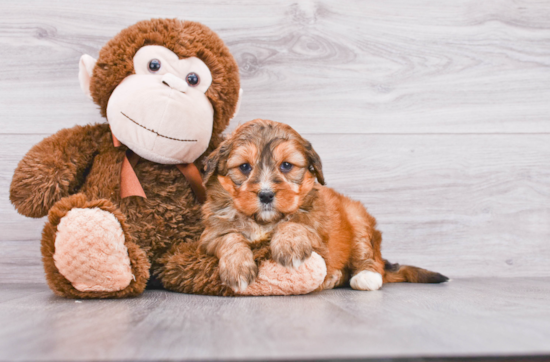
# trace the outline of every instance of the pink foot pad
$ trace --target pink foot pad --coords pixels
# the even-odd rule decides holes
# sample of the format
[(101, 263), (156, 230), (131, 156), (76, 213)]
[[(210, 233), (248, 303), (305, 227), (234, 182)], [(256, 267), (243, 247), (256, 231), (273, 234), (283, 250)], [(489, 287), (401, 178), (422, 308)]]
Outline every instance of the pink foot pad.
[(127, 249), (124, 243), (125, 239), (120, 223), (113, 214), (98, 208), (73, 208), (62, 218), (57, 230), (55, 244), (54, 262), (60, 273), (79, 291), (118, 291), (128, 287), (133, 277), (131, 270)]
[(311, 257), (304, 262), (300, 267), (293, 269), (287, 268), (271, 260), (263, 262), (259, 269), (259, 274), (255, 281), (243, 292), (237, 295), (249, 296), (272, 295), (295, 295), (306, 294), (314, 291), (322, 284), (327, 273), (326, 265), (324, 259), (318, 254), (314, 252)]

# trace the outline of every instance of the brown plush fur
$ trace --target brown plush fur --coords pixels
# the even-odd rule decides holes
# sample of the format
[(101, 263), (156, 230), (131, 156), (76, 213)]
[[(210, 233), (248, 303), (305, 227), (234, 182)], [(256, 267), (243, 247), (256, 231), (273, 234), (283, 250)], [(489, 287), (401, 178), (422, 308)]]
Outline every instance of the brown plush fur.
[[(324, 184), (321, 161), (309, 142), (287, 125), (265, 120), (255, 120), (242, 125), (207, 159), (207, 181), (208, 199), (203, 208), (206, 228), (201, 238), (202, 251), (219, 258), (220, 277), (225, 284), (235, 289), (244, 287), (255, 279), (258, 270), (250, 246), (269, 241), (273, 259), (283, 265), (291, 266), (308, 258), (314, 250), (325, 258), (327, 266), (327, 276), (322, 288), (328, 289), (346, 284), (350, 278), (362, 271), (379, 272), (385, 282), (442, 282), (447, 280), (445, 276), (414, 267), (393, 265), (383, 261), (381, 254), (381, 234), (376, 228), (376, 222), (360, 202), (352, 200), (320, 184)], [(272, 203), (260, 201), (262, 193), (272, 193)]]
[[(120, 199), (120, 171), (127, 147), (115, 148), (108, 124), (97, 124), (62, 130), (34, 146), (21, 161), (15, 171), (10, 190), (10, 199), (20, 213), (30, 217), (43, 217), (49, 213), (49, 219), (43, 232), (42, 249), (46, 277), (51, 288), (59, 295), (77, 298), (120, 297), (137, 295), (144, 290), (150, 272), (159, 277), (166, 287), (178, 291), (227, 295), (232, 293), (222, 286), (212, 270), (217, 264), (217, 258), (194, 255), (187, 259), (188, 251), (198, 248), (196, 243), (203, 230), (200, 207), (186, 179), (174, 165), (163, 165), (141, 159), (134, 169), (148, 198), (132, 197)], [(105, 116), (107, 102), (114, 88), (128, 75), (134, 73), (132, 58), (139, 48), (145, 45), (163, 45), (182, 57), (196, 56), (205, 62), (210, 69), (213, 77), (212, 84), (206, 94), (214, 109), (214, 121), (212, 138), (209, 147), (196, 163), (217, 147), (222, 138), (221, 134), (235, 111), (240, 87), (237, 64), (227, 48), (214, 32), (199, 23), (157, 19), (138, 23), (124, 30), (110, 41), (102, 50), (93, 72), (91, 87), (93, 98)], [(126, 289), (116, 292), (79, 292), (58, 272), (53, 261), (55, 234), (60, 218), (73, 207), (96, 207), (113, 212), (123, 227), (135, 280)], [(189, 276), (193, 276), (194, 284), (189, 288)]]

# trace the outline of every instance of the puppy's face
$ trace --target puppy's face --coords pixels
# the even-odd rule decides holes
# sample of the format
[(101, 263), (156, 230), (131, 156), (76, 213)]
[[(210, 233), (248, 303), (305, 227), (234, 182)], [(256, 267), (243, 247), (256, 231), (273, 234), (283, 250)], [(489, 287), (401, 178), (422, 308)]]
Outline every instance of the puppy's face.
[(309, 143), (288, 125), (264, 120), (255, 120), (241, 126), (208, 158), (206, 180), (208, 186), (214, 176), (233, 200), (234, 208), (262, 224), (276, 222), (286, 215), (298, 210), (305, 197), (312, 189), (316, 178), (324, 185), (320, 158)]

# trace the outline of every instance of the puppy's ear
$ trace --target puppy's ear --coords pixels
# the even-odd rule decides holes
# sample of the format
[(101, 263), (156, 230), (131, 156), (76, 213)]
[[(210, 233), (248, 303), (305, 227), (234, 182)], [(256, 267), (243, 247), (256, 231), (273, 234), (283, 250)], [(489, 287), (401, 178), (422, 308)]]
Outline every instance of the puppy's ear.
[(214, 176), (220, 174), (224, 174), (228, 171), (225, 170), (226, 166), (226, 162), (231, 150), (231, 145), (230, 140), (226, 140), (221, 143), (219, 147), (210, 154), (207, 158), (205, 162), (205, 174), (203, 178), (203, 184), (207, 184), (210, 179)]
[(320, 157), (317, 153), (313, 148), (310, 142), (304, 139), (304, 146), (306, 151), (306, 155), (308, 159), (309, 166), (309, 170), (315, 175), (318, 181), (321, 185), (325, 185), (324, 175), (322, 169), (322, 163)]

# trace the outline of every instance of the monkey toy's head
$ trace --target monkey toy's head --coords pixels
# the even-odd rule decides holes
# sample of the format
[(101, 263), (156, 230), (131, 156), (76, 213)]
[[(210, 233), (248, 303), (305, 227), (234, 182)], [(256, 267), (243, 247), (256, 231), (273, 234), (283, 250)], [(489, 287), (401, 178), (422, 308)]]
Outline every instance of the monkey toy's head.
[(241, 91), (237, 64), (222, 40), (210, 29), (200, 23), (171, 19), (155, 19), (140, 22), (125, 29), (107, 43), (100, 51), (97, 61), (88, 55), (82, 55), (80, 62), (79, 79), (83, 90), (99, 105), (102, 115), (107, 118), (113, 134), (118, 140), (140, 156), (151, 161), (166, 164), (192, 163), (208, 150), (213, 150), (221, 140), (221, 134), (238, 110)]

